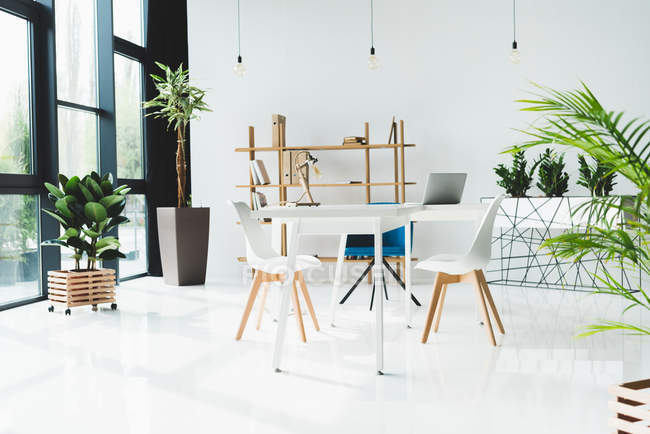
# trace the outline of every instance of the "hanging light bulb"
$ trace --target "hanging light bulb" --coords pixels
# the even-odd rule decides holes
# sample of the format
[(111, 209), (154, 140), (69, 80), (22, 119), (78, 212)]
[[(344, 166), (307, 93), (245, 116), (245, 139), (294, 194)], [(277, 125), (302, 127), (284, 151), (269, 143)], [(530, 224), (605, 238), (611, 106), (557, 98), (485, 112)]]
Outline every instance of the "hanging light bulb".
[(371, 70), (375, 70), (379, 68), (380, 64), (378, 59), (375, 54), (374, 41), (374, 7), (373, 0), (370, 0), (371, 24), (370, 22), (371, 32), (371, 44), (370, 55), (368, 58), (368, 68)]
[(517, 47), (517, 42), (513, 40), (512, 49), (509, 56), (510, 60), (513, 64), (519, 64), (520, 62), (520, 52)]
[(246, 74), (246, 70), (245, 66), (242, 62), (242, 57), (238, 55), (237, 61), (234, 67), (233, 66), (233, 71), (237, 76), (242, 77)]
[(512, 49), (509, 56), (510, 60), (513, 64), (519, 64), (521, 55), (518, 46), (516, 39), (516, 0), (513, 0), (513, 36)]
[(241, 47), (240, 24), (240, 2), (241, 1), (237, 0), (237, 28), (238, 48), (238, 52), (237, 61), (234, 66), (233, 69), (234, 74), (239, 77), (243, 77), (246, 73), (246, 68), (242, 62), (241, 51)]
[(376, 55), (375, 56), (375, 51), (374, 47), (371, 47), (370, 54), (368, 58), (368, 68), (371, 70), (375, 70), (379, 68), (380, 64), (380, 63)]

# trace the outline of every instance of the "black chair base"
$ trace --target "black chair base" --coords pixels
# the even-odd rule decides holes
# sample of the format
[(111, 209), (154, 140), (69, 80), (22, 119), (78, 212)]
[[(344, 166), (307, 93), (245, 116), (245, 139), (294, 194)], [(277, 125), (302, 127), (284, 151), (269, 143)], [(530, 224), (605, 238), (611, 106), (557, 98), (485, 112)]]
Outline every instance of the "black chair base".
[[(354, 284), (341, 300), (338, 304), (344, 304), (349, 297), (356, 289), (375, 264), (375, 259), (372, 259), (365, 270)], [(387, 269), (400, 285), (404, 291), (406, 291), (405, 284), (389, 264), (385, 258), (382, 259), (383, 266)], [(373, 285), (370, 304), (370, 310), (372, 310), (373, 306), (375, 291), (375, 283), (373, 279)], [(411, 299), (417, 307), (422, 305), (413, 294), (411, 294)], [(385, 279), (382, 278), (382, 282), (386, 299), (388, 301), (388, 297)]]

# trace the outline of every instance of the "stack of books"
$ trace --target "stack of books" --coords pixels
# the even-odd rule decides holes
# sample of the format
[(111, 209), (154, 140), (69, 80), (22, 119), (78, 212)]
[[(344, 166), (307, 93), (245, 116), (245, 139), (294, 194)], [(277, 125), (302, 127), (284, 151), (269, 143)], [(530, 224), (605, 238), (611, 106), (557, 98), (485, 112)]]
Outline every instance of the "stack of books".
[(253, 184), (258, 185), (265, 185), (270, 184), (270, 179), (265, 167), (263, 161), (259, 160), (251, 160), (250, 163), (250, 168), (253, 181)]
[(349, 137), (344, 137), (343, 141), (343, 145), (367, 145), (365, 137), (351, 136), (347, 136)]

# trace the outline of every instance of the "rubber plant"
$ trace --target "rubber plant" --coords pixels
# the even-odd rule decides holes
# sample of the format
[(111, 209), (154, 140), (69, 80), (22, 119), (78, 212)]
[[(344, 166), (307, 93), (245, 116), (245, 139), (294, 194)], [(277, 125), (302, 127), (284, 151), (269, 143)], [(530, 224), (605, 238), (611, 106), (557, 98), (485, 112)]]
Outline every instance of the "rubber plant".
[(173, 69), (159, 62), (154, 62), (162, 71), (164, 76), (150, 74), (158, 94), (152, 99), (143, 103), (145, 109), (153, 108), (157, 110), (146, 115), (167, 120), (167, 128), (173, 127), (177, 136), (176, 163), (177, 178), (178, 208), (191, 206), (186, 190), (186, 181), (187, 165), (185, 148), (187, 127), (191, 120), (198, 119), (197, 111), (211, 111), (204, 101), (205, 91), (189, 84), (189, 71), (183, 68), (181, 63), (177, 69)]
[(531, 186), (535, 170), (538, 163), (534, 163), (531, 168), (527, 171), (527, 161), (525, 158), (524, 151), (513, 152), (513, 163), (512, 168), (506, 168), (503, 164), (499, 164), (494, 170), (501, 179), (497, 181), (497, 185), (505, 189), (507, 194), (513, 197), (526, 197), (527, 193)]
[(541, 155), (537, 161), (538, 167), (538, 176), (539, 180), (536, 185), (547, 197), (561, 197), (568, 191), (569, 177), (568, 173), (564, 171), (565, 165), (564, 158), (564, 154), (558, 154), (547, 148)]
[(120, 243), (118, 238), (108, 234), (111, 230), (121, 224), (128, 223), (129, 219), (121, 215), (124, 209), (126, 201), (126, 194), (131, 190), (125, 184), (113, 189), (113, 176), (109, 172), (102, 177), (94, 171), (80, 179), (77, 175), (69, 178), (59, 173), (58, 177), (61, 188), (47, 182), (43, 184), (48, 191), (48, 198), (54, 206), (54, 210), (43, 209), (44, 213), (57, 220), (62, 227), (64, 232), (60, 237), (42, 242), (43, 246), (53, 246), (66, 247), (72, 249), (74, 253), (72, 257), (75, 261), (75, 271), (81, 271), (81, 261), (85, 253), (87, 260), (86, 270), (96, 270), (96, 262), (127, 257), (119, 251)]
[[(600, 267), (593, 277), (602, 287), (594, 293), (618, 295), (626, 301), (625, 312), (631, 309), (650, 310), (650, 294), (641, 282), (623, 282), (617, 270), (619, 266), (630, 268), (647, 276), (650, 272), (650, 131), (650, 121), (640, 118), (624, 119), (624, 112), (607, 111), (590, 89), (583, 83), (578, 89), (570, 91), (559, 91), (539, 85), (531, 98), (518, 101), (526, 106), (521, 110), (540, 113), (542, 117), (528, 129), (523, 130), (531, 139), (515, 147), (510, 148), (505, 152), (514, 152), (541, 145), (565, 146), (579, 151), (610, 167), (610, 171), (627, 179), (636, 191), (631, 200), (615, 196), (605, 197), (592, 196), (577, 212), (589, 211), (589, 220), (586, 225), (577, 227), (547, 240), (542, 244), (554, 257), (562, 259), (579, 259), (587, 255), (592, 255), (614, 264), (613, 271)], [(578, 336), (586, 336), (605, 331), (622, 330), (630, 334), (650, 335), (650, 327), (637, 323), (625, 321), (602, 320), (595, 324), (585, 326)]]
[(594, 162), (593, 166), (588, 164), (584, 156), (585, 155), (578, 155), (579, 169), (580, 176), (577, 182), (578, 185), (588, 188), (592, 196), (609, 196), (616, 182), (614, 182), (616, 175), (611, 166), (603, 163), (593, 158)]

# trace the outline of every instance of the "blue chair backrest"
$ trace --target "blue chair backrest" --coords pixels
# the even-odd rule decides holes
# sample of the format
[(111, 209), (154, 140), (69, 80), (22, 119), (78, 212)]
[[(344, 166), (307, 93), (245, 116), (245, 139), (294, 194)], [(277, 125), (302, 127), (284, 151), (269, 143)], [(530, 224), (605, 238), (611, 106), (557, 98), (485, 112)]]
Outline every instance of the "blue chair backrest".
[[(382, 241), (384, 247), (398, 247), (405, 248), (405, 227), (400, 227), (384, 233), (383, 232)], [(374, 236), (371, 234), (364, 235), (348, 235), (347, 237), (346, 248), (351, 247), (370, 247), (374, 248)], [(372, 205), (397, 204), (394, 202), (374, 202), (369, 204)], [(413, 224), (411, 221), (411, 244), (412, 246), (413, 234)]]

